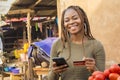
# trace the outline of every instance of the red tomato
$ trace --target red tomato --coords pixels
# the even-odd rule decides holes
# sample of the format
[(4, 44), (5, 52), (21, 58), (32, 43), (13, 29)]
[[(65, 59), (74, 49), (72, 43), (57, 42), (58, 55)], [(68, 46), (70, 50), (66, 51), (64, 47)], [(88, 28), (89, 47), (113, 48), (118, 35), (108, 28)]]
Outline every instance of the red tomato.
[(118, 71), (119, 76), (120, 75), (120, 71)]
[(120, 67), (120, 64), (117, 65)]
[(97, 74), (94, 79), (97, 80), (105, 80), (105, 78), (104, 74)]
[(105, 74), (103, 72), (99, 71), (94, 71), (92, 74), (93, 78), (94, 77), (98, 74)]
[[(118, 72), (119, 76), (120, 74), (120, 70)], [(120, 68), (120, 64), (118, 64), (119, 68)]]
[(91, 76), (87, 79), (89, 80), (93, 80), (94, 79), (93, 76)]
[(120, 75), (116, 73), (110, 73), (109, 75), (109, 79), (112, 80), (117, 80), (117, 79)]
[(120, 69), (120, 68), (117, 64), (113, 64), (115, 65), (112, 65), (109, 69), (111, 73), (119, 73)]
[(116, 79), (119, 80), (120, 80), (120, 76)]
[(109, 77), (110, 72), (109, 69), (105, 69), (107, 70), (104, 70), (104, 74), (106, 78)]

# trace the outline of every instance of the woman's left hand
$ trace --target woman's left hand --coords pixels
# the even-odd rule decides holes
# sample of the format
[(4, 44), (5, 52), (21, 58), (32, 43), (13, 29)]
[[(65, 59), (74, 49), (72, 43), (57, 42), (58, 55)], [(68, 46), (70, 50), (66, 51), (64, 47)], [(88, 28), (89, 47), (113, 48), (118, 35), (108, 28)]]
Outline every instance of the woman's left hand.
[(85, 64), (86, 68), (90, 71), (94, 71), (95, 69), (95, 59), (93, 58), (84, 58), (85, 62)]

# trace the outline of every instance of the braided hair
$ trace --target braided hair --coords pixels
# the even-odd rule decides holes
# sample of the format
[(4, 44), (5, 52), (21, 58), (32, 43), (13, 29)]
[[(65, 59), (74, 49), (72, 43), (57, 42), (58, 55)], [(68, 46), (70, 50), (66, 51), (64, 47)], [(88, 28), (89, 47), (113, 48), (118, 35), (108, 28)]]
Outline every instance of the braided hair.
[(70, 38), (70, 34), (66, 29), (64, 26), (64, 17), (65, 13), (68, 9), (72, 9), (76, 11), (78, 14), (81, 20), (81, 22), (84, 26), (84, 34), (88, 39), (92, 40), (96, 39), (92, 36), (91, 32), (89, 22), (86, 14), (83, 9), (78, 6), (69, 6), (68, 8), (63, 11), (61, 19), (61, 39), (63, 43), (63, 48), (65, 48), (65, 44), (67, 41), (68, 45), (69, 51), (70, 54), (67, 60), (71, 57), (71, 51)]
[(84, 24), (84, 30), (85, 28), (84, 35), (89, 39), (96, 39), (92, 36), (91, 32), (89, 22), (86, 14), (83, 9), (78, 6), (69, 6), (68, 8), (63, 11), (61, 21), (61, 38), (63, 42), (63, 43), (68, 42), (69, 42), (70, 35), (68, 31), (65, 29), (64, 24), (64, 16), (65, 12), (69, 9), (74, 9), (78, 14), (81, 19), (82, 24)]

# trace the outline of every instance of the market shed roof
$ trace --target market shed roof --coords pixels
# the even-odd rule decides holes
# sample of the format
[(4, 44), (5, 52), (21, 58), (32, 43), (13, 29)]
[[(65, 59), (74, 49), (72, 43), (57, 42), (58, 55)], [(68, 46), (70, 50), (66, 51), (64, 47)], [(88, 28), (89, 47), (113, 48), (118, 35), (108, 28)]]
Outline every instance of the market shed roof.
[(7, 17), (11, 18), (15, 17), (13, 18), (18, 17), (18, 18), (21, 17), (26, 17), (28, 12), (32, 13), (31, 14), (31, 15), (43, 17), (48, 16), (56, 16), (57, 14), (57, 4), (56, 6), (57, 0), (16, 0), (12, 5), (9, 11), (6, 15)]

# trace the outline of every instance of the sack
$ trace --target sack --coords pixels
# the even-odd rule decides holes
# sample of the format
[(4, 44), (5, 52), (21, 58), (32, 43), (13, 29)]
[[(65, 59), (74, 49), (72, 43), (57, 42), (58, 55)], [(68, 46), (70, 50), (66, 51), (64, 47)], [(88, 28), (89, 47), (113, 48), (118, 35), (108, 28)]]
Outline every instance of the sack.
[(1, 58), (0, 59), (0, 64), (3, 64), (3, 62)]
[(50, 52), (52, 45), (54, 41), (55, 40), (58, 38), (54, 37), (50, 37), (48, 38), (47, 38), (38, 42), (35, 42), (32, 44), (31, 45), (28, 49), (28, 58), (29, 58), (33, 57), (35, 64), (41, 66), (42, 61), (43, 62), (47, 62), (49, 67), (49, 61), (50, 59), (49, 55), (50, 57)]
[(45, 53), (43, 49), (36, 46), (35, 44), (31, 44), (32, 50), (31, 51), (31, 55), (34, 59), (35, 64), (37, 65), (41, 65), (42, 62), (47, 62), (49, 64), (50, 57)]

